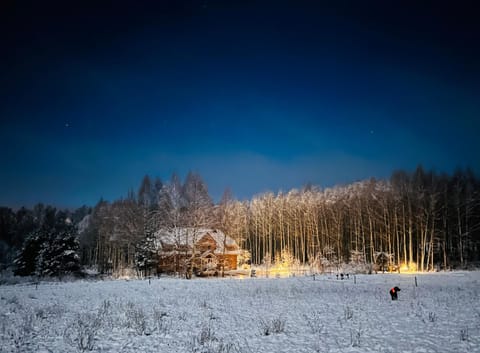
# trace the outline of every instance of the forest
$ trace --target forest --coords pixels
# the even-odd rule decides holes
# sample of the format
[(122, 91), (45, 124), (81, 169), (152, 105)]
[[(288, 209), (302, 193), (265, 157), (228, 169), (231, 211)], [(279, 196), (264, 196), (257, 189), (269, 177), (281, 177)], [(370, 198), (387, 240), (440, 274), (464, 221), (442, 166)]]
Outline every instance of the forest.
[(94, 207), (84, 206), (75, 210), (58, 210), (53, 207), (39, 204), (31, 209), (23, 208), (16, 210), (6, 207), (0, 208), (0, 263), (3, 269), (10, 268), (18, 275), (60, 275), (85, 269), (93, 269), (104, 274), (115, 274), (128, 269), (140, 274), (154, 273), (156, 266), (156, 240), (154, 234), (158, 229), (193, 228), (218, 228), (237, 241), (241, 248), (249, 251), (252, 264), (259, 265), (282, 261), (287, 257), (297, 264), (313, 266), (319, 271), (348, 264), (393, 271), (430, 271), (472, 267), (480, 264), (480, 181), (471, 170), (457, 170), (451, 175), (424, 170), (420, 165), (413, 172), (395, 171), (388, 180), (371, 179), (325, 189), (312, 185), (284, 192), (258, 194), (247, 200), (238, 200), (227, 189), (219, 202), (213, 202), (206, 184), (198, 173), (189, 172), (183, 183), (176, 173), (168, 182), (145, 175), (137, 192), (129, 191), (126, 197), (110, 202), (101, 199)]

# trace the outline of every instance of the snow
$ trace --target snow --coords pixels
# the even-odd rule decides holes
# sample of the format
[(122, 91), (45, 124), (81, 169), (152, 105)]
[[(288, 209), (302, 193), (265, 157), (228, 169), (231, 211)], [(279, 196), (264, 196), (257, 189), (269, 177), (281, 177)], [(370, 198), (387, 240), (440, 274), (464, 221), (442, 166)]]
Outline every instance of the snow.
[(78, 234), (82, 234), (87, 230), (90, 225), (92, 220), (91, 221), (92, 216), (89, 214), (85, 216), (84, 216), (82, 220), (77, 224), (77, 232)]
[[(235, 278), (198, 279), (190, 280), (164, 277), (150, 280), (85, 281), (6, 285), (0, 286), (0, 352), (71, 352), (91, 350), (97, 352), (243, 352), (436, 352), (480, 352), (480, 272), (451, 272), (413, 275), (386, 274), (350, 276), (348, 280), (337, 280), (335, 275), (322, 275), (276, 279), (256, 278), (239, 279)], [(388, 292), (393, 285), (401, 288), (398, 301), (391, 301)], [(415, 288), (415, 275), (419, 284)]]
[[(201, 228), (199, 229), (189, 228), (178, 228), (171, 230), (161, 229), (155, 232), (155, 236), (159, 241), (161, 246), (167, 245), (171, 246), (186, 245), (192, 247), (194, 241), (199, 242), (205, 236), (211, 236), (217, 244), (215, 251), (216, 254), (240, 254), (241, 250), (228, 250), (224, 251), (224, 245), (238, 248), (238, 246), (234, 239), (225, 235), (221, 230)], [(170, 253), (165, 251), (165, 254)], [(174, 254), (176, 252), (169, 252)]]

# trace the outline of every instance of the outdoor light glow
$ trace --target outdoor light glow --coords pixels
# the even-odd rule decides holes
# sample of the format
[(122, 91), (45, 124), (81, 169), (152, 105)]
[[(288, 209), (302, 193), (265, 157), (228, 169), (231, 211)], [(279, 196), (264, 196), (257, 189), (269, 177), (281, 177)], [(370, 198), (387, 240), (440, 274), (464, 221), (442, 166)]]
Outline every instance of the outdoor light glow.
[(280, 264), (276, 264), (269, 268), (267, 272), (268, 274), (273, 276), (276, 277), (289, 277), (292, 273), (290, 266), (289, 266), (285, 264), (281, 263)]
[(400, 269), (400, 273), (414, 273), (418, 272), (417, 270), (417, 266), (415, 262), (409, 262), (408, 264), (404, 263), (401, 264)]

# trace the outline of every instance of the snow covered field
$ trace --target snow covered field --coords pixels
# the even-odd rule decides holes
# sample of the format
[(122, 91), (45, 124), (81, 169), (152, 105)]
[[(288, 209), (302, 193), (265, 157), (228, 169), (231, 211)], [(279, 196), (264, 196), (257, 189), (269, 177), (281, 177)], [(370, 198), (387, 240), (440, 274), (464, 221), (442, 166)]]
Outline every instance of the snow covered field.
[[(417, 275), (419, 287), (415, 287), (414, 275), (383, 274), (373, 275), (356, 275), (356, 285), (352, 276), (347, 280), (336, 280), (334, 276), (301, 277), (279, 279), (203, 279), (189, 280), (166, 278), (152, 280), (150, 285), (147, 280), (52, 283), (41, 283), (37, 285), (0, 285), (0, 352), (72, 352), (81, 351), (108, 352), (219, 352), (227, 353), (294, 352), (480, 352), (480, 272), (454, 272)], [(400, 286), (399, 301), (390, 301), (388, 290), (395, 285)]]

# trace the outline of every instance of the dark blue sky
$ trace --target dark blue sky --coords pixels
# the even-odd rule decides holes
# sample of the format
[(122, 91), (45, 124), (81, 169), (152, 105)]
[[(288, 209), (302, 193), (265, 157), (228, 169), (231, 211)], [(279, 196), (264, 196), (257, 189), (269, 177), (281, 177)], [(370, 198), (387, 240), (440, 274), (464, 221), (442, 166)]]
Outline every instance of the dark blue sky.
[(480, 130), (480, 40), (479, 15), (472, 3), (404, 2), (334, 1), (319, 6), (316, 1), (207, 1), (103, 2), (103, 7), (42, 2), (7, 2), (1, 4), (2, 33), (0, 127), (0, 205), (17, 206), (42, 202), (65, 206), (93, 205), (101, 197), (113, 200), (138, 187), (145, 173), (168, 180), (174, 170), (183, 178), (189, 170), (200, 172), (216, 200), (228, 186), (239, 199), (266, 191), (288, 190), (310, 182), (324, 187), (370, 177), (389, 177), (394, 169), (412, 170), (418, 165), (450, 173), (457, 167), (471, 166), (478, 175), (480, 166), (478, 134)]

